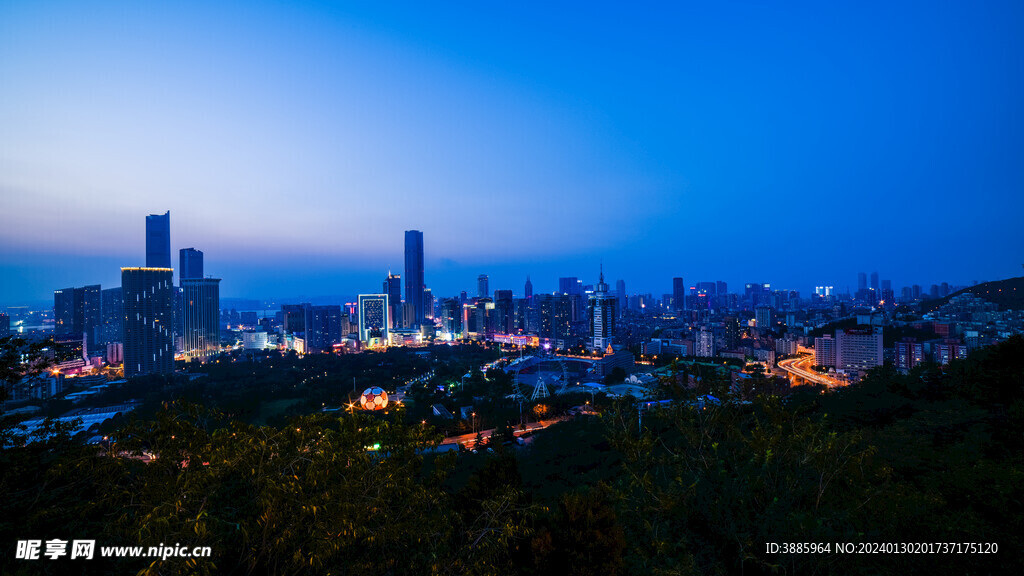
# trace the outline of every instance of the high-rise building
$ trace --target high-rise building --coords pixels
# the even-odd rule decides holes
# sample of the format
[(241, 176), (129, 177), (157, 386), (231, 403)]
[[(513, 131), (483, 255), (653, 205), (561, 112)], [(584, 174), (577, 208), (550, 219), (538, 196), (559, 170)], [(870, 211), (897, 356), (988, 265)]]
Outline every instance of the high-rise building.
[(489, 288), (489, 279), (486, 274), (479, 275), (477, 280), (478, 284), (478, 297), (481, 298), (490, 297)]
[(432, 291), (430, 288), (425, 288), (423, 292), (423, 298), (424, 320), (427, 324), (432, 324), (434, 317), (434, 299)]
[[(388, 317), (389, 303), (387, 294), (362, 294), (358, 296), (359, 308), (359, 336), (361, 341), (366, 342), (373, 338), (379, 338), (386, 343), (388, 336)], [(419, 295), (422, 297), (422, 287)]]
[(8, 314), (4, 313), (0, 313), (0, 338), (3, 338), (9, 336), (11, 332), (10, 329), (10, 318)]
[(772, 307), (765, 305), (758, 305), (755, 309), (755, 321), (757, 328), (762, 330), (771, 329), (772, 325)]
[[(415, 230), (407, 230), (405, 234), (405, 301), (412, 304), (415, 318), (413, 325), (417, 326), (424, 320), (423, 291), (425, 287), (424, 276), (424, 259), (423, 232)], [(360, 331), (363, 326), (360, 322)]]
[(589, 333), (592, 348), (596, 350), (604, 350), (613, 340), (616, 332), (617, 306), (617, 300), (615, 296), (609, 293), (608, 284), (604, 281), (602, 265), (598, 283), (594, 292), (589, 297)]
[(524, 296), (527, 301), (532, 301), (533, 293), (533, 285), (529, 275), (525, 284), (524, 292)]
[(616, 287), (617, 309), (619, 315), (621, 316), (627, 307), (627, 294), (624, 280), (621, 279), (616, 281)]
[(448, 298), (442, 300), (440, 304), (441, 326), (443, 332), (449, 334), (454, 338), (462, 334), (462, 313), (461, 306), (458, 300), (454, 298)]
[(122, 342), (123, 334), (123, 314), (124, 310), (122, 300), (122, 291), (121, 287), (118, 287), (101, 290), (101, 307), (102, 343)]
[(686, 289), (683, 277), (674, 277), (672, 280), (672, 309), (676, 311), (681, 311), (685, 309), (685, 295)]
[(220, 349), (219, 321), (220, 317), (219, 284), (221, 279), (205, 278), (182, 278), (181, 283), (182, 307), (182, 352), (189, 361), (197, 360), (203, 362), (216, 355)]
[(179, 251), (179, 282), (186, 279), (200, 279), (204, 277), (203, 258), (203, 252), (192, 248), (184, 248)]
[(172, 268), (171, 257), (169, 211), (162, 215), (150, 215), (146, 217), (146, 268), (164, 268), (168, 269)]
[(174, 356), (172, 326), (173, 298), (172, 269), (159, 267), (126, 268), (122, 268), (124, 373), (126, 377), (156, 373), (171, 373), (174, 367)]
[(389, 329), (401, 328), (402, 316), (401, 309), (402, 305), (401, 292), (402, 294), (401, 276), (389, 273), (383, 283), (383, 293), (388, 294), (389, 304)]
[(77, 288), (68, 288), (54, 291), (54, 316), (55, 322), (54, 335), (73, 335), (80, 338), (84, 333), (86, 340), (86, 346), (99, 344), (103, 337), (101, 310), (101, 285), (90, 285)]
[(814, 362), (816, 366), (836, 367), (836, 340), (830, 335), (825, 335), (822, 337), (816, 337), (814, 344)]
[(538, 331), (540, 337), (560, 339), (566, 338), (570, 335), (571, 323), (571, 303), (569, 297), (563, 294), (554, 295), (548, 294), (539, 294), (534, 297), (537, 303), (538, 311)]
[(285, 304), (281, 306), (282, 319), (281, 328), (283, 334), (301, 335), (304, 337), (311, 323), (311, 304), (307, 303), (299, 304)]
[(702, 357), (715, 357), (715, 343), (714, 332), (703, 327), (695, 336), (695, 356)]
[(880, 291), (879, 279), (879, 275), (877, 271), (871, 274), (871, 289), (875, 291), (876, 293)]
[(868, 286), (867, 283), (867, 275), (863, 272), (858, 272), (858, 293), (866, 290)]
[(882, 333), (869, 330), (859, 330), (850, 329), (836, 331), (836, 369), (853, 372), (865, 371), (883, 364), (883, 340)]
[(335, 344), (341, 343), (343, 335), (347, 332), (348, 322), (346, 316), (344, 319), (340, 305), (323, 305), (321, 306), (311, 306), (309, 315), (310, 325), (306, 332), (305, 340), (307, 352), (330, 352)]
[(498, 333), (509, 334), (515, 332), (514, 299), (512, 290), (496, 290), (494, 296), (494, 331)]

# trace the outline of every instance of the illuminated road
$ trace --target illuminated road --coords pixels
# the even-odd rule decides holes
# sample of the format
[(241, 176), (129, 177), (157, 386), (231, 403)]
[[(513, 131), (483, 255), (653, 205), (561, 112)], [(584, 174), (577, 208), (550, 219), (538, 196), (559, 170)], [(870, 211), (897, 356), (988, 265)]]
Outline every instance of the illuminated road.
[(813, 356), (800, 356), (795, 358), (791, 358), (778, 362), (778, 366), (790, 374), (814, 383), (823, 385), (832, 388), (840, 386), (841, 383), (824, 374), (818, 373), (810, 368), (813, 362)]

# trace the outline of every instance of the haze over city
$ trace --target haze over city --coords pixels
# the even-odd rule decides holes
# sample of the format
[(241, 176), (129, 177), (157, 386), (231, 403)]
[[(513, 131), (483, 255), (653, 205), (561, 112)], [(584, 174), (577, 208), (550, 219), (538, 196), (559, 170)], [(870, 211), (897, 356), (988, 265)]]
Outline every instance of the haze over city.
[(988, 2), (985, 9), (930, 4), (773, 7), (754, 3), (666, 8), (509, 6), (473, 4), (382, 6), (306, 4), (193, 4), (142, 10), (130, 3), (32, 2), (0, 6), (0, 245), (0, 302), (46, 301), (55, 287), (95, 283), (117, 285), (121, 267), (144, 262), (142, 215), (171, 211), (173, 249), (195, 246), (205, 251), (208, 271), (224, 279), (222, 296), (255, 298), (356, 293), (376, 289), (383, 274), (402, 268), (402, 230), (424, 230), (427, 283), (439, 294), (457, 294), (485, 272), (494, 286), (519, 290), (528, 274), (540, 293), (554, 289), (560, 275), (595, 280), (601, 260), (611, 280), (627, 279), (630, 292), (667, 293), (669, 277), (765, 283), (806, 292), (819, 283), (854, 290), (856, 272), (877, 270), (898, 285), (991, 280), (1020, 274), (1024, 253), (1017, 222), (1024, 206), (1022, 87), (1021, 4)]

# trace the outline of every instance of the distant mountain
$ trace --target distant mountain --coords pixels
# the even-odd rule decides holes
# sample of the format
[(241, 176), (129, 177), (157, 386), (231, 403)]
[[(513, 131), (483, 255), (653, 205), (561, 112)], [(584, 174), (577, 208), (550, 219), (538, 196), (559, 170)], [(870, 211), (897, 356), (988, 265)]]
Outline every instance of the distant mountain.
[(928, 312), (932, 311), (949, 302), (952, 297), (960, 294), (971, 293), (988, 301), (998, 304), (1001, 310), (1019, 310), (1024, 309), (1024, 277), (1016, 277), (1003, 280), (986, 282), (955, 292), (943, 298), (922, 302), (922, 312)]

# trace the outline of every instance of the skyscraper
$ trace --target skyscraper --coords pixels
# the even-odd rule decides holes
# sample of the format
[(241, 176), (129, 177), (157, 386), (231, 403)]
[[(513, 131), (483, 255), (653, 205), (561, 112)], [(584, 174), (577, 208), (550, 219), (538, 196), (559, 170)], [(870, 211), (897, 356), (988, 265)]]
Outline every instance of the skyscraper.
[(402, 323), (402, 300), (401, 295), (402, 291), (401, 276), (389, 273), (383, 284), (383, 293), (388, 294), (389, 304), (389, 329), (400, 328)]
[(596, 289), (589, 299), (589, 332), (592, 348), (596, 350), (603, 350), (610, 344), (615, 335), (617, 313), (616, 312), (617, 302), (616, 297), (609, 293), (608, 286), (603, 277), (603, 266)]
[(532, 301), (533, 293), (533, 285), (531, 281), (530, 276), (528, 276), (525, 284), (524, 291), (524, 296), (528, 302)]
[(358, 296), (359, 310), (359, 337), (361, 341), (366, 342), (373, 338), (379, 338), (386, 342), (388, 335), (388, 312), (389, 306), (387, 294), (362, 294)]
[(88, 345), (96, 346), (103, 338), (101, 311), (101, 285), (90, 285), (77, 288), (68, 288), (54, 291), (54, 316), (55, 322), (54, 335), (72, 335), (79, 338), (84, 334)]
[[(415, 320), (414, 324), (418, 326), (424, 318), (423, 301), (423, 291), (425, 287), (424, 276), (424, 265), (423, 232), (415, 230), (407, 230), (405, 234), (405, 301), (413, 305)], [(362, 323), (359, 328), (362, 330)]]
[(179, 251), (179, 282), (183, 285), (182, 281), (186, 279), (202, 279), (204, 274), (203, 265), (203, 252), (192, 248), (184, 248)]
[(878, 293), (880, 289), (879, 280), (879, 275), (877, 271), (871, 274), (871, 289)]
[(755, 321), (757, 328), (763, 330), (771, 329), (772, 308), (767, 305), (758, 305), (755, 309)]
[(625, 281), (620, 279), (616, 283), (616, 296), (618, 304), (617, 305), (617, 313), (621, 316), (627, 305), (627, 298), (625, 285)]
[(479, 275), (477, 280), (478, 284), (478, 297), (481, 298), (489, 297), (489, 277), (485, 274)]
[(674, 277), (672, 281), (673, 287), (672, 293), (673, 305), (673, 310), (680, 311), (685, 308), (685, 288), (684, 279), (681, 277)]
[(197, 360), (203, 362), (218, 353), (220, 346), (219, 321), (220, 316), (219, 299), (219, 279), (206, 278), (182, 278), (181, 283), (182, 305), (182, 352), (190, 361)]
[(494, 328), (497, 333), (502, 333), (509, 334), (514, 332), (515, 326), (514, 305), (513, 290), (495, 290), (494, 303)]
[(343, 322), (341, 305), (324, 305), (320, 306), (311, 306), (309, 315), (310, 323), (305, 335), (307, 352), (330, 352), (334, 345), (342, 342), (343, 332), (347, 327), (347, 318)]
[(863, 291), (867, 289), (867, 274), (861, 271), (858, 275), (858, 293)]
[(150, 215), (146, 217), (146, 268), (161, 268), (172, 269), (171, 258), (169, 212), (168, 211), (163, 215)]
[(101, 342), (105, 343), (118, 342), (122, 342), (123, 334), (123, 306), (122, 291), (121, 287), (118, 287), (101, 290), (101, 314), (102, 334)]
[(122, 268), (124, 371), (126, 377), (155, 373), (171, 373), (174, 367), (172, 326), (173, 300), (172, 269), (164, 268), (145, 267), (141, 268)]

